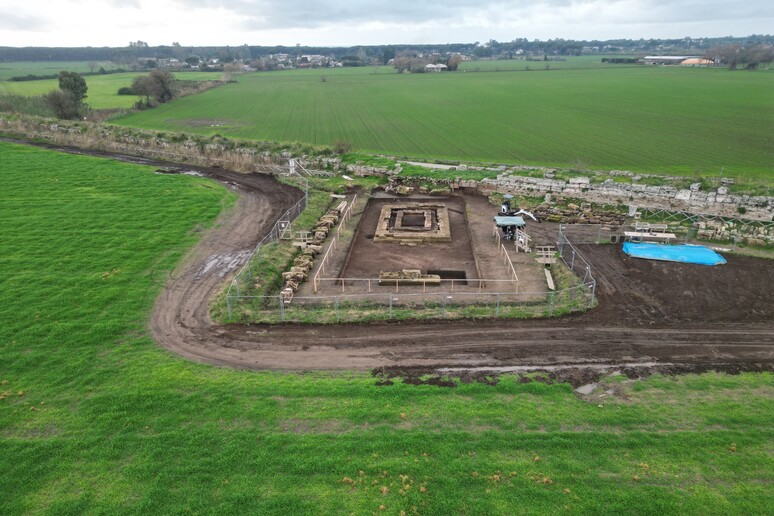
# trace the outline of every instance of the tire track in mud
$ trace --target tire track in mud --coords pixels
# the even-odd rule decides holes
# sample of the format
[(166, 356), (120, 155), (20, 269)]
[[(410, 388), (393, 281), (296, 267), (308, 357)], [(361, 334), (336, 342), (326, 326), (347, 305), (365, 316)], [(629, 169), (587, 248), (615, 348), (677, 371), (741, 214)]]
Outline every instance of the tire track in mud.
[[(485, 368), (489, 367), (653, 363), (707, 365), (733, 363), (738, 370), (774, 369), (774, 329), (768, 316), (748, 317), (748, 322), (740, 322), (738, 312), (750, 311), (727, 296), (718, 308), (719, 320), (703, 311), (701, 318), (682, 301), (663, 304), (672, 294), (667, 287), (680, 281), (695, 282), (707, 269), (649, 281), (648, 298), (642, 297), (642, 285), (626, 276), (643, 264), (625, 262), (612, 246), (585, 249), (593, 263), (600, 262), (600, 306), (588, 313), (556, 319), (534, 320), (396, 322), (346, 325), (215, 325), (207, 313), (208, 300), (220, 289), (224, 279), (204, 278), (198, 285), (186, 280), (170, 287), (186, 294), (182, 296), (161, 295), (155, 307), (152, 328), (159, 344), (190, 359), (237, 368), (294, 370), (441, 367)], [(216, 240), (237, 247), (249, 247), (250, 242), (236, 243), (247, 236), (240, 228), (248, 221), (265, 225), (255, 236), (256, 242), (274, 223), (272, 216), (253, 213), (277, 201), (275, 190), (246, 188), (240, 191), (240, 197), (263, 199), (241, 201), (213, 232), (220, 235)], [(738, 267), (759, 269), (760, 278), (774, 280), (766, 262), (740, 257)], [(194, 252), (189, 267), (200, 267), (200, 257), (218, 251), (203, 240)], [(694, 289), (710, 288), (716, 278), (709, 277)], [(754, 296), (753, 305), (767, 296), (765, 288)], [(771, 302), (757, 308), (761, 314), (774, 307)], [(642, 300), (655, 298), (662, 305), (655, 307)]]
[[(154, 339), (162, 347), (191, 360), (235, 368), (287, 370), (405, 368), (459, 368), (478, 369), (526, 366), (539, 367), (650, 364), (683, 364), (684, 370), (712, 367), (742, 371), (774, 370), (774, 296), (769, 295), (774, 285), (774, 262), (741, 256), (728, 256), (728, 266), (709, 268), (630, 259), (614, 246), (585, 246), (581, 251), (594, 268), (599, 306), (587, 313), (545, 320), (469, 320), (377, 323), (346, 325), (216, 325), (209, 315), (209, 304), (283, 212), (301, 198), (301, 191), (277, 182), (273, 176), (262, 174), (243, 174), (220, 169), (189, 166), (108, 153), (53, 146), (45, 146), (62, 151), (196, 171), (238, 191), (236, 206), (222, 214), (169, 277), (154, 305), (149, 324)], [(542, 224), (539, 231), (548, 231), (547, 224)]]

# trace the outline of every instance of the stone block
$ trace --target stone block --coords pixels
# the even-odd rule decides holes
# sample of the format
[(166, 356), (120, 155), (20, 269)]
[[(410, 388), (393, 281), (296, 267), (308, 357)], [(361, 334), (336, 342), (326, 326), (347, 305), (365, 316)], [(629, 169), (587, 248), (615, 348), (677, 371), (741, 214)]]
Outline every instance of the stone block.
[(679, 201), (689, 201), (691, 198), (691, 190), (679, 190), (675, 196), (675, 199)]

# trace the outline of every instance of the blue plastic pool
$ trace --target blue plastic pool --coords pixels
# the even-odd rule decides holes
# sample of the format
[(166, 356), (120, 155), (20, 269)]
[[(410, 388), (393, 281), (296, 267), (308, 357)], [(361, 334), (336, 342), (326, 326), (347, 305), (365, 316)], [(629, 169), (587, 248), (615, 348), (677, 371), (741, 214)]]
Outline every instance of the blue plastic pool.
[(643, 243), (627, 242), (623, 244), (623, 251), (627, 254), (633, 257), (647, 259), (688, 263), (707, 265), (714, 265), (725, 264), (726, 260), (720, 255), (714, 251), (704, 246), (687, 244), (681, 245), (672, 245), (652, 243)]

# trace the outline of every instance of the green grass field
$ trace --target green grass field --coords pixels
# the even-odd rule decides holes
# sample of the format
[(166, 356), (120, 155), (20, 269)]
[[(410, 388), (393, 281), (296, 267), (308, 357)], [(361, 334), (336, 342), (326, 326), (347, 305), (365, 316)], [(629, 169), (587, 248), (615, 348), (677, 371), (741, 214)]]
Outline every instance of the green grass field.
[(635, 56), (615, 56), (593, 55), (585, 55), (583, 56), (568, 56), (565, 61), (528, 61), (525, 59), (518, 59), (486, 60), (464, 61), (459, 64), (459, 70), (465, 72), (489, 72), (506, 71), (539, 70), (609, 68), (614, 66), (618, 68), (626, 66), (632, 67), (637, 65), (613, 65), (601, 62), (603, 57), (637, 57)]
[(200, 178), (154, 174), (150, 168), (0, 143), (0, 389), (0, 514), (166, 513), (355, 514), (511, 514), (516, 513), (763, 514), (773, 506), (774, 374), (706, 374), (628, 382), (617, 376), (605, 382), (620, 393), (588, 402), (577, 398), (567, 384), (523, 383), (505, 375), (496, 386), (473, 383), (450, 388), (401, 383), (380, 387), (368, 373), (257, 373), (193, 364), (156, 347), (145, 328), (153, 300), (176, 262), (233, 196), (217, 185)]
[[(134, 72), (105, 75), (85, 76), (88, 89), (86, 101), (93, 109), (130, 109), (140, 97), (129, 95), (117, 95), (119, 88), (131, 85), (134, 78), (145, 73)], [(58, 79), (53, 79), (16, 82), (7, 81), (0, 83), (0, 95), (6, 94), (27, 95), (42, 95), (58, 88)], [(220, 73), (197, 72), (174, 73), (176, 79), (197, 81), (218, 80), (222, 77)]]
[(766, 72), (730, 72), (726, 70), (618, 66), (590, 67), (583, 68), (479, 73), (398, 74), (383, 68), (295, 71), (246, 75), (234, 84), (121, 119), (115, 123), (152, 129), (226, 135), (237, 138), (331, 144), (337, 141), (350, 142), (357, 151), (389, 154), (420, 159), (449, 159), (562, 166), (579, 168), (624, 169), (655, 173), (717, 174), (723, 166), (729, 176), (770, 177), (774, 160), (774, 74)]
[(108, 71), (120, 67), (113, 62), (97, 61), (28, 61), (26, 62), (0, 62), (0, 81), (7, 80), (13, 77), (31, 75), (48, 75), (57, 74), (63, 70), (81, 73), (96, 71), (101, 67)]

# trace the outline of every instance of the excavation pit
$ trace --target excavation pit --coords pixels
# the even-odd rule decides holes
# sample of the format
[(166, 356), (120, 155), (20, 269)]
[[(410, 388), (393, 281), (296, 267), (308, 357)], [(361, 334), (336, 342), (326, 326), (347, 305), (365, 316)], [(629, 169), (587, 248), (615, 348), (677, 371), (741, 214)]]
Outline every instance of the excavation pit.
[[(382, 271), (400, 271), (404, 269), (418, 270), (429, 274), (428, 269), (460, 272), (453, 279), (457, 280), (463, 275), (468, 282), (479, 277), (478, 270), (470, 236), (467, 226), (465, 200), (461, 197), (412, 198), (376, 197), (369, 200), (341, 271), (337, 276), (347, 278), (377, 278)], [(428, 288), (431, 283), (423, 282)], [(491, 231), (487, 225), (486, 231)]]
[(446, 206), (441, 204), (415, 203), (417, 204), (387, 204), (382, 206), (374, 236), (374, 242), (427, 243), (451, 241), (451, 231), (448, 211)]
[(455, 280), (455, 285), (467, 285), (467, 276), (465, 270), (442, 270), (430, 269), (426, 271), (428, 275), (435, 275), (439, 276), (441, 280)]

